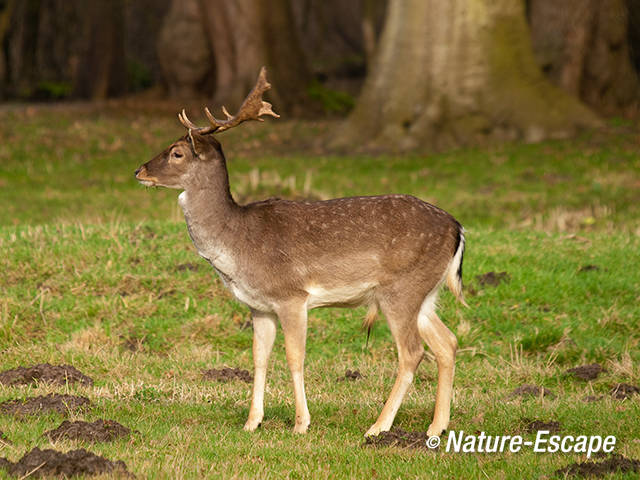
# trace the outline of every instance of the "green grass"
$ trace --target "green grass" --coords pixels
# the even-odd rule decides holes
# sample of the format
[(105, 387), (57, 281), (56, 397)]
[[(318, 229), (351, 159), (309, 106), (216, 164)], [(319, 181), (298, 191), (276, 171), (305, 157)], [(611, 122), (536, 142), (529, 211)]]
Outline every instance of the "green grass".
[[(14, 461), (34, 446), (67, 450), (81, 446), (112, 459), (122, 459), (139, 478), (251, 477), (256, 478), (550, 478), (555, 470), (585, 457), (565, 454), (468, 454), (362, 447), (364, 431), (374, 422), (394, 382), (396, 350), (383, 320), (374, 326), (368, 350), (360, 324), (365, 311), (328, 309), (311, 312), (305, 378), (312, 424), (307, 436), (293, 435), (293, 394), (280, 331), (269, 368), (264, 425), (253, 435), (242, 431), (250, 401), (250, 384), (202, 381), (201, 370), (225, 365), (252, 370), (248, 309), (234, 300), (190, 243), (173, 191), (144, 189), (134, 182), (132, 171), (183, 133), (169, 114), (105, 114), (18, 110), (0, 113), (0, 278), (0, 370), (43, 362), (70, 363), (95, 379), (95, 387), (0, 387), (0, 401), (56, 391), (78, 392), (89, 397), (94, 405), (77, 419), (114, 419), (136, 431), (131, 438), (105, 444), (43, 440), (42, 432), (57, 427), (62, 418), (55, 415), (20, 420), (0, 415), (0, 428), (14, 445), (0, 444), (0, 455)], [(324, 154), (321, 143), (305, 141), (328, 133), (334, 125), (267, 122), (221, 136), (230, 161), (232, 187), (239, 198), (256, 198), (273, 194), (318, 197), (389, 192), (411, 193), (451, 211), (468, 229), (464, 271), (469, 309), (459, 307), (448, 292), (442, 295), (440, 315), (460, 340), (451, 429), (502, 435), (524, 433), (524, 418), (560, 421), (563, 435), (616, 435), (616, 453), (640, 459), (640, 395), (626, 401), (614, 400), (608, 393), (613, 383), (640, 383), (640, 353), (640, 160), (636, 152), (637, 133), (620, 130), (563, 142), (505, 146), (435, 155), (337, 157)], [(436, 370), (434, 362), (425, 359), (394, 423), (403, 430), (424, 431), (430, 423), (434, 402)], [(563, 373), (570, 367), (600, 361), (608, 370), (592, 383), (575, 379)], [(545, 386), (557, 394), (555, 398), (512, 399), (509, 392), (526, 382)], [(482, 286), (475, 276), (491, 271), (509, 273), (510, 280), (495, 287)], [(355, 382), (336, 382), (347, 368), (360, 370), (366, 378)], [(586, 395), (605, 395), (600, 402), (584, 403)], [(133, 342), (141, 348), (132, 352), (126, 347)]]

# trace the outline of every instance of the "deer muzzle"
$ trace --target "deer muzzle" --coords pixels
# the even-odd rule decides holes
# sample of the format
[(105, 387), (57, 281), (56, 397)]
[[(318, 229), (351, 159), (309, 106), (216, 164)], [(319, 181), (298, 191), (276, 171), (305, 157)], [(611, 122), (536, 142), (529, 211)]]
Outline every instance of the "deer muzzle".
[(135, 177), (142, 185), (149, 186), (154, 186), (156, 183), (155, 178), (149, 177), (145, 165), (140, 166), (135, 172)]

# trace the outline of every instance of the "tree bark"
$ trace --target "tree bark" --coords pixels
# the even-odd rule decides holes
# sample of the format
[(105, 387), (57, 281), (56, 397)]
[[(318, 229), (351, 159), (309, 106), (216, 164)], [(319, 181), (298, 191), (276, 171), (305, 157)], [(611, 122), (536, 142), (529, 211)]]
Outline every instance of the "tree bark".
[(8, 4), (11, 8), (9, 14), (11, 15), (10, 28), (7, 49), (7, 69), (6, 76), (14, 95), (22, 97), (26, 97), (30, 95), (34, 87), (34, 83), (37, 78), (36, 51), (36, 43), (38, 35), (38, 28), (40, 9), (40, 2), (36, 0), (24, 0), (26, 1)]
[(244, 98), (255, 83), (260, 66), (267, 65), (269, 78), (273, 86), (268, 95), (272, 101), (276, 111), (300, 113), (310, 101), (306, 91), (311, 82), (311, 75), (297, 35), (289, 0), (274, 0), (267, 2), (260, 0), (236, 0), (232, 2), (221, 0), (200, 0), (207, 34), (214, 54), (216, 86), (214, 102), (223, 103), (231, 110), (237, 109)]
[(263, 36), (259, 11), (254, 0), (238, 0), (231, 2), (224, 0), (200, 0), (206, 36), (213, 52), (213, 59), (215, 66), (215, 89), (214, 102), (218, 104), (224, 103), (230, 111), (235, 111), (255, 83), (259, 69), (266, 61), (263, 45)]
[(84, 51), (80, 56), (74, 88), (75, 95), (80, 97), (94, 99), (101, 99), (125, 93), (127, 85), (127, 74), (124, 41), (124, 0), (96, 0), (87, 4), (85, 24), (88, 29), (88, 42)]
[(367, 65), (371, 65), (373, 61), (378, 41), (379, 30), (377, 27), (378, 19), (386, 7), (385, 3), (378, 0), (362, 0), (362, 19), (361, 23), (363, 48), (365, 53), (366, 61)]
[(599, 123), (595, 115), (577, 101), (546, 81), (534, 59), (526, 23), (523, 2), (510, 0), (390, 0), (386, 21), (374, 63), (354, 111), (337, 134), (334, 145), (340, 147), (363, 146), (370, 149), (403, 150), (418, 148), (441, 149), (484, 142), (492, 138), (537, 141), (544, 138), (569, 136), (578, 128), (595, 126)]
[(214, 68), (214, 61), (208, 38), (203, 23), (199, 0), (174, 0), (164, 20), (157, 44), (158, 59), (164, 75), (164, 79), (170, 95), (179, 98), (192, 98), (210, 94), (213, 90), (213, 82), (207, 81), (213, 76)]
[(560, 2), (553, 0), (529, 0), (529, 21), (531, 26), (533, 46), (537, 61), (552, 82), (583, 101), (600, 113), (611, 115), (637, 112), (640, 99), (640, 82), (632, 60), (630, 49), (629, 20), (629, 3), (624, 0), (567, 0)]

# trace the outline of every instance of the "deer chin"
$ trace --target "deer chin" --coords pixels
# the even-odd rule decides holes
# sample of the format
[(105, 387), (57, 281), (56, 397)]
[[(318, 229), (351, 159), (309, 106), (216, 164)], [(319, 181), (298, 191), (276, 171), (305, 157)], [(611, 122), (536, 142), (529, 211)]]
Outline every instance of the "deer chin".
[(163, 187), (173, 189), (180, 189), (183, 188), (179, 185), (172, 185), (160, 183), (156, 177), (151, 177), (147, 176), (143, 177), (137, 175), (136, 178), (139, 183), (147, 187)]

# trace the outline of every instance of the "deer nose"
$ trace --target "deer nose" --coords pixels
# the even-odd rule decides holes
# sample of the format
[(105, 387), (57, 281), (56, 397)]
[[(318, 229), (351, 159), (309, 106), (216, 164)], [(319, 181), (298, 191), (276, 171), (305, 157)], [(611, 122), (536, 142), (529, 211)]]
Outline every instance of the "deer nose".
[(135, 172), (134, 174), (137, 178), (137, 176), (142, 169), (142, 167), (139, 167)]

